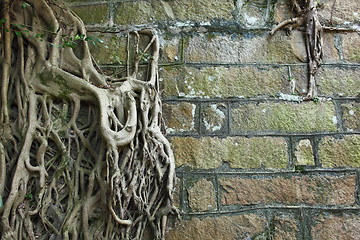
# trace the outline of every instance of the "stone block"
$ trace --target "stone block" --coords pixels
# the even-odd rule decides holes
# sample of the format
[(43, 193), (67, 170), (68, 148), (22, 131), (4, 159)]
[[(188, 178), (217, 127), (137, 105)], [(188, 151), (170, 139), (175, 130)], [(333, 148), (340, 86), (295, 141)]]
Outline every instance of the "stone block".
[(298, 63), (304, 59), (299, 59), (298, 48), (297, 50), (298, 44), (294, 45), (291, 41), (292, 37), (286, 35), (283, 31), (279, 31), (275, 35), (270, 37), (267, 33), (260, 35), (225, 35), (203, 34), (199, 34), (189, 38), (185, 45), (184, 51), (185, 61), (189, 62), (216, 63), (280, 63)]
[(329, 24), (330, 20), (331, 20), (333, 24), (338, 25), (342, 25), (358, 23), (360, 20), (360, 6), (358, 0), (337, 0), (334, 5), (334, 0), (324, 0), (320, 2), (323, 3), (323, 8), (318, 11), (319, 18), (323, 24)]
[(236, 4), (236, 11), (235, 9), (236, 20), (242, 25), (246, 27), (252, 28), (257, 27), (261, 27), (266, 26), (268, 22), (270, 17), (270, 2), (266, 0), (255, 0), (251, 1), (237, 1)]
[(330, 67), (322, 66), (319, 70), (316, 76), (318, 86), (319, 94), (329, 96), (335, 95), (346, 96), (357, 96), (360, 91), (360, 84), (359, 80), (360, 76), (360, 68), (356, 67)]
[(313, 217), (313, 223), (311, 227), (312, 239), (315, 240), (320, 240), (324, 239), (333, 240), (339, 239), (344, 240), (351, 240), (360, 239), (360, 219), (358, 214), (345, 214), (347, 213), (332, 215), (328, 213), (324, 213)]
[(205, 98), (212, 98), (249, 97), (269, 95), (274, 95), (280, 92), (290, 94), (290, 89), (286, 67), (261, 67), (245, 66), (243, 67), (205, 67), (201, 68), (187, 67), (164, 68), (160, 69), (161, 85), (163, 90), (162, 95), (164, 98), (183, 97), (187, 97), (192, 98), (196, 97)]
[(201, 112), (200, 110), (201, 118), (201, 131), (207, 133), (215, 133), (224, 132), (226, 129), (228, 120), (227, 119), (227, 109), (225, 104), (205, 104), (201, 106)]
[(106, 5), (90, 5), (88, 6), (75, 6), (70, 8), (83, 20), (83, 21), (86, 25), (91, 24), (104, 24), (107, 22), (108, 6)]
[(241, 48), (241, 43), (238, 38), (233, 38), (232, 36), (226, 35), (203, 34), (199, 34), (191, 37), (185, 41), (184, 55), (186, 62), (198, 62), (221, 63), (235, 63), (239, 61), (239, 52)]
[(163, 106), (163, 115), (165, 123), (166, 131), (168, 133), (173, 133), (186, 132), (195, 131), (195, 121), (196, 105), (191, 103), (185, 102), (181, 102), (177, 104), (170, 104), (164, 103)]
[(296, 158), (295, 165), (314, 165), (314, 160), (313, 149), (311, 143), (311, 141), (307, 139), (303, 139), (296, 143), (295, 150), (295, 156)]
[(294, 132), (307, 132), (330, 131), (337, 131), (337, 121), (335, 107), (332, 102), (324, 102), (320, 103), (308, 102), (297, 103), (279, 102), (268, 102), (266, 103), (250, 103), (239, 105), (234, 105), (231, 111), (231, 132), (256, 131)]
[[(350, 62), (359, 63), (360, 61), (360, 38), (359, 33), (349, 33), (345, 34), (342, 34), (343, 44), (343, 54), (344, 60)], [(359, 11), (359, 17), (360, 15), (360, 9)]]
[(343, 114), (342, 115), (343, 123), (346, 130), (351, 132), (354, 131), (360, 131), (360, 103), (354, 102), (350, 103), (345, 103), (341, 105)]
[(298, 222), (295, 217), (294, 215), (286, 214), (279, 214), (275, 216), (272, 219), (271, 223), (273, 227), (272, 235), (272, 239), (281, 240), (296, 240), (299, 233)]
[(194, 217), (189, 220), (183, 220), (170, 227), (170, 228), (166, 235), (166, 240), (177, 240), (190, 239), (194, 240), (207, 239), (220, 239), (224, 240), (243, 239), (253, 239), (263, 232), (267, 231), (266, 217), (263, 215), (253, 214), (248, 214), (229, 216), (223, 216), (215, 218), (209, 217), (202, 219)]
[(176, 166), (178, 167), (183, 165), (198, 169), (213, 169), (218, 167), (224, 162), (228, 162), (232, 168), (241, 168), (245, 169), (258, 168), (283, 169), (287, 167), (288, 161), (288, 147), (285, 139), (273, 137), (256, 137), (252, 138), (238, 137), (229, 137), (221, 139), (216, 137), (204, 137), (200, 138), (184, 137), (174, 137), (170, 139), (174, 151)]
[(347, 135), (340, 139), (337, 139), (333, 137), (328, 136), (323, 138), (319, 144), (319, 155), (321, 166), (327, 168), (344, 167), (360, 167), (360, 135)]
[(189, 205), (192, 211), (206, 211), (217, 208), (216, 207), (214, 187), (214, 186), (212, 182), (207, 180), (203, 178), (194, 184), (191, 188), (187, 190), (188, 192), (188, 197)]
[(274, 23), (277, 24), (278, 24), (287, 19), (291, 18), (296, 17), (295, 13), (292, 11), (291, 10), (291, 2), (290, 2), (287, 0), (279, 0), (275, 3), (274, 16)]
[(180, 20), (184, 21), (188, 20), (193, 21), (208, 21), (214, 19), (222, 19), (229, 20), (233, 17), (231, 13), (235, 7), (233, 1), (227, 0), (222, 1), (218, 0), (214, 1), (210, 0), (200, 1), (185, 0), (163, 1), (150, 0), (152, 1), (149, 1), (122, 2), (118, 4), (117, 10), (115, 18), (115, 23), (121, 25), (128, 25), (151, 24), (168, 20)]
[(272, 205), (299, 205), (303, 204), (310, 205), (353, 205), (355, 202), (356, 184), (356, 175), (326, 176), (328, 175), (304, 175), (302, 176), (279, 176), (275, 177), (265, 176), (258, 176), (255, 178), (240, 178), (242, 177), (232, 178), (226, 177), (219, 179), (222, 192), (222, 197), (221, 201), (223, 205)]
[(181, 60), (181, 42), (180, 38), (176, 37), (164, 37), (160, 36), (160, 55), (159, 62), (160, 64), (171, 63), (180, 62)]

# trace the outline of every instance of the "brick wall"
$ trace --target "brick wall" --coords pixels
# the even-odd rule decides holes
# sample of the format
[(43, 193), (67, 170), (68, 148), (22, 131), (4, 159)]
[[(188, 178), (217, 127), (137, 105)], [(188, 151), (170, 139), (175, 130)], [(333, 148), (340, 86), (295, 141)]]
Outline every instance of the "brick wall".
[[(276, 23), (293, 16), (288, 5), (289, 0), (163, 0), (122, 0), (114, 1), (79, 0), (66, 2), (85, 22), (91, 35), (101, 36), (105, 43), (91, 48), (95, 58), (104, 69), (112, 73), (123, 66), (117, 63), (116, 56), (125, 63), (125, 29), (158, 28), (161, 42), (160, 76), (162, 85), (163, 108), (167, 132), (175, 154), (178, 180), (175, 199), (182, 214), (182, 221), (173, 220), (166, 239), (360, 239), (359, 190), (360, 141), (360, 35), (355, 32), (325, 32), (324, 37), (324, 64), (316, 76), (318, 97), (315, 101), (302, 102), (299, 95), (306, 93), (307, 83), (306, 54), (302, 32), (294, 31), (289, 35), (280, 30), (271, 38), (268, 33)], [(322, 23), (328, 24), (330, 17), (335, 25), (360, 30), (360, 5), (357, 0), (338, 0), (332, 11), (333, 0), (322, 0), (325, 4), (319, 13)]]

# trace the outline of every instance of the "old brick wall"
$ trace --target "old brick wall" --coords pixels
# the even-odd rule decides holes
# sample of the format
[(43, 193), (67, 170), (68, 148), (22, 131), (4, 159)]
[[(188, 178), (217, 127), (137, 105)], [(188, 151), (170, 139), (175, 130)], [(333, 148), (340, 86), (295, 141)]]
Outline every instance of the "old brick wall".
[[(319, 98), (314, 101), (302, 102), (299, 95), (306, 93), (307, 81), (306, 54), (302, 32), (296, 30), (289, 35), (280, 30), (271, 38), (268, 33), (276, 23), (293, 16), (289, 4), (290, 0), (111, 0), (106, 1), (86, 0), (67, 0), (67, 4), (84, 20), (91, 35), (100, 36), (105, 42), (91, 48), (95, 58), (105, 71), (116, 72), (123, 67), (116, 59), (126, 62), (124, 30), (150, 27), (158, 29), (161, 42), (160, 76), (162, 84), (163, 109), (168, 136), (172, 144), (176, 159), (178, 184), (175, 197), (182, 216), (182, 221), (173, 220), (166, 239), (360, 239), (359, 190), (360, 144), (360, 35), (355, 32), (326, 32), (324, 36), (324, 63), (316, 77)], [(328, 24), (331, 17), (334, 25), (360, 30), (360, 3), (356, 0), (337, 0), (333, 9), (333, 0), (321, 0), (325, 4), (319, 13), (322, 23)]]

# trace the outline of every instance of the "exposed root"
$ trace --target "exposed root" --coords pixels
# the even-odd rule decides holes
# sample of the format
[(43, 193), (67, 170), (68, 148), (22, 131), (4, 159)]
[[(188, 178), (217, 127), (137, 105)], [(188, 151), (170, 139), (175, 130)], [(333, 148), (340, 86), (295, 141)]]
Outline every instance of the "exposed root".
[[(161, 103), (159, 95), (158, 69), (159, 47), (158, 37), (154, 31), (146, 30), (133, 33), (134, 43), (128, 38), (128, 56), (127, 76), (121, 79), (113, 79), (98, 72), (93, 63), (85, 37), (77, 40), (77, 48), (59, 48), (62, 34), (74, 39), (76, 35), (87, 35), (80, 19), (69, 10), (51, 1), (45, 0), (16, 0), (11, 2), (2, 0), (3, 18), (7, 19), (1, 34), (1, 69), (2, 73), (1, 90), (1, 117), (0, 128), (3, 132), (0, 144), (0, 194), (4, 201), (1, 216), (1, 227), (2, 239), (142, 239), (146, 227), (151, 227), (155, 239), (163, 239), (168, 214), (176, 211), (172, 202), (172, 194), (175, 178), (174, 157), (168, 141), (161, 132)], [(145, 80), (137, 80), (145, 52), (151, 55)], [(135, 45), (136, 52), (133, 66), (130, 66), (130, 44)], [(151, 41), (140, 51), (139, 43), (145, 35)]]
[(317, 7), (318, 1), (314, 0), (292, 0), (293, 10), (299, 15), (295, 18), (288, 19), (278, 24), (270, 33), (271, 36), (278, 30), (284, 27), (287, 27), (289, 31), (300, 28), (304, 29), (306, 49), (308, 58), (308, 90), (304, 100), (311, 100), (316, 96), (315, 75), (322, 63), (323, 31), (323, 27), (320, 22), (318, 18), (317, 11)]

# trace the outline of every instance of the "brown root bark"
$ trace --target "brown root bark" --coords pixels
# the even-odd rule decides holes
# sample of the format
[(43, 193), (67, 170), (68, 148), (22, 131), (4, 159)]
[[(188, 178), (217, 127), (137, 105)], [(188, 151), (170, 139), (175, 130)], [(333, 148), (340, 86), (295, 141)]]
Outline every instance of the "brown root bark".
[(278, 24), (270, 33), (271, 36), (277, 31), (283, 27), (287, 27), (290, 31), (294, 29), (302, 28), (304, 31), (306, 48), (308, 60), (308, 90), (304, 100), (309, 100), (313, 99), (316, 95), (315, 76), (317, 71), (322, 63), (322, 55), (323, 39), (322, 37), (324, 29), (319, 20), (317, 13), (317, 0), (292, 0), (293, 9), (297, 13), (297, 17), (286, 20)]
[[(1, 62), (2, 69), (1, 92), (1, 118), (0, 129), (5, 129), (0, 144), (0, 194), (5, 203), (0, 214), (2, 239), (141, 239), (146, 228), (151, 227), (155, 239), (163, 239), (167, 215), (176, 211), (173, 205), (172, 194), (175, 178), (174, 157), (169, 144), (161, 130), (161, 102), (159, 94), (158, 70), (159, 42), (155, 31), (145, 30), (133, 33), (135, 49), (139, 49), (139, 40), (145, 37), (151, 39), (146, 47), (137, 53), (133, 65), (127, 67), (128, 75), (120, 79), (115, 79), (98, 72), (92, 60), (86, 37), (77, 40), (77, 49), (60, 47), (63, 35), (73, 39), (78, 35), (87, 36), (82, 21), (68, 9), (49, 0), (2, 0), (3, 17), (7, 20), (2, 29)], [(151, 54), (145, 80), (139, 80), (138, 76), (144, 53)]]

